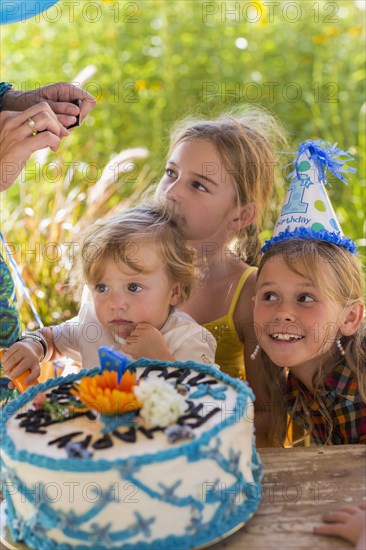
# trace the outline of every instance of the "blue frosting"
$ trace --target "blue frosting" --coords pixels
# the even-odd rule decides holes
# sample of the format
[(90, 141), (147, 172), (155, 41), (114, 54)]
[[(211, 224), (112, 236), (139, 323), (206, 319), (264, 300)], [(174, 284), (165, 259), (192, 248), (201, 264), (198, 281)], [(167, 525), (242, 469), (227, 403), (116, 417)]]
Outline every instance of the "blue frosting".
[[(243, 417), (249, 395), (254, 401), (254, 395), (246, 383), (232, 378), (209, 366), (186, 361), (186, 363), (174, 363), (175, 367), (190, 368), (214, 377), (237, 391), (237, 401), (229, 416), (196, 439), (160, 452), (110, 461), (103, 459), (98, 460), (84, 459), (54, 459), (26, 451), (18, 451), (6, 431), (6, 422), (19, 409), (34, 398), (37, 393), (45, 391), (62, 383), (73, 382), (84, 376), (92, 376), (100, 372), (99, 368), (52, 380), (31, 388), (3, 409), (1, 427), (2, 446), (9, 458), (54, 470), (81, 472), (97, 472), (115, 468), (123, 480), (129, 481), (152, 498), (178, 506), (190, 507), (191, 521), (185, 536), (170, 536), (165, 539), (148, 542), (128, 543), (128, 539), (143, 531), (147, 539), (150, 535), (150, 525), (155, 522), (154, 510), (149, 518), (135, 512), (135, 522), (118, 531), (111, 532), (111, 524), (101, 526), (95, 521), (85, 532), (81, 527), (82, 523), (92, 520), (111, 502), (113, 492), (107, 491), (98, 502), (78, 517), (74, 512), (67, 514), (55, 511), (46, 499), (38, 499), (36, 507), (37, 513), (25, 522), (18, 522), (10, 493), (5, 486), (10, 532), (15, 540), (23, 540), (36, 550), (84, 550), (92, 548), (100, 550), (115, 547), (115, 543), (122, 542), (124, 550), (170, 550), (174, 548), (186, 549), (206, 543), (224, 534), (250, 518), (257, 508), (261, 499), (260, 481), (262, 476), (260, 460), (253, 441), (253, 449), (251, 466), (255, 482), (247, 483), (239, 467), (241, 453), (231, 450), (227, 458), (220, 453), (220, 432)], [(168, 461), (183, 455), (191, 462), (206, 459), (214, 460), (223, 471), (230, 473), (234, 479), (233, 483), (225, 489), (225, 498), (214, 489), (207, 497), (207, 502), (218, 504), (212, 520), (205, 524), (202, 519), (203, 503), (191, 496), (179, 498), (175, 493), (180, 481), (170, 486), (159, 483), (155, 490), (139, 480), (138, 473), (142, 467), (157, 462)], [(47, 537), (47, 530), (56, 527), (81, 544), (59, 544)], [(30, 490), (8, 469), (8, 478), (22, 487), (21, 494), (34, 504), (34, 491)], [(136, 368), (150, 366), (172, 366), (172, 364), (142, 359), (130, 365)], [(247, 498), (241, 505), (237, 504), (237, 488), (244, 492)], [(225, 399), (225, 387), (220, 387), (215, 390), (217, 399)]]
[[(90, 377), (100, 372), (99, 366), (89, 371), (83, 368), (80, 373), (48, 380), (47, 382), (29, 388), (17, 398), (6, 405), (2, 411), (2, 417), (0, 431), (2, 446), (10, 458), (52, 470), (78, 471), (82, 472), (103, 471), (109, 468), (125, 464), (127, 460), (135, 460), (135, 466), (150, 464), (154, 456), (158, 462), (169, 460), (181, 454), (190, 454), (203, 444), (207, 444), (213, 437), (230, 425), (234, 423), (242, 416), (246, 406), (248, 395), (254, 402), (255, 398), (247, 383), (233, 378), (210, 366), (193, 362), (177, 362), (173, 365), (178, 368), (189, 368), (213, 376), (218, 380), (232, 387), (238, 392), (237, 401), (231, 415), (222, 422), (204, 433), (198, 440), (190, 441), (179, 446), (179, 451), (176, 447), (156, 453), (124, 459), (110, 461), (102, 459), (98, 460), (92, 459), (88, 460), (68, 459), (55, 459), (27, 451), (16, 449), (6, 430), (6, 422), (11, 417), (22, 407), (34, 398), (38, 393), (46, 391), (62, 383), (73, 382), (78, 380), (84, 376)], [(173, 364), (168, 362), (152, 361), (145, 359), (140, 359), (132, 364), (137, 368), (149, 366), (172, 366)]]
[(350, 251), (353, 255), (357, 253), (357, 247), (351, 239), (347, 238), (339, 232), (331, 232), (326, 230), (316, 231), (306, 227), (297, 227), (293, 229), (288, 228), (266, 241), (264, 245), (261, 249), (262, 253), (277, 243), (287, 240), (293, 239), (316, 240), (326, 241), (343, 247)]
[(197, 398), (202, 397), (206, 395), (213, 397), (215, 399), (226, 400), (226, 396), (224, 392), (227, 391), (227, 387), (223, 386), (217, 387), (212, 387), (208, 384), (202, 383), (194, 393), (190, 394), (190, 398)]

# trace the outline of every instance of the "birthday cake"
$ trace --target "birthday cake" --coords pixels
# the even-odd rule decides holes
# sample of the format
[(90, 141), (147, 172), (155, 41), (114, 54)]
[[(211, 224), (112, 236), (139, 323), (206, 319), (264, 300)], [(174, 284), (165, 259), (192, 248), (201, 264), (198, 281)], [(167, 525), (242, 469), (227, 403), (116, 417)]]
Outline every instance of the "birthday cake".
[(191, 362), (164, 363), (142, 359), (129, 365), (123, 375), (113, 367), (114, 353), (104, 349), (104, 369), (97, 368), (48, 381), (30, 389), (3, 408), (1, 424), (1, 465), (3, 493), (6, 501), (7, 523), (13, 542), (21, 541), (30, 548), (40, 550), (92, 550), (113, 549), (133, 550), (155, 549), (164, 550), (196, 548), (214, 541), (235, 530), (252, 516), (260, 502), (261, 464), (255, 448), (253, 421), (253, 395), (246, 383), (232, 378), (212, 367)]

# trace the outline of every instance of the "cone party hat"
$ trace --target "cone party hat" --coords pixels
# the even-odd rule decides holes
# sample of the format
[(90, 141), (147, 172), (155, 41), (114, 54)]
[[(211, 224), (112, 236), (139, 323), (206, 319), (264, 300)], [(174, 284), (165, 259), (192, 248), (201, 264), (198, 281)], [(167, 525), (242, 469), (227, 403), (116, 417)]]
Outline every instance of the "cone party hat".
[(288, 176), (291, 180), (280, 214), (275, 226), (271, 239), (265, 242), (261, 252), (266, 251), (269, 247), (280, 241), (291, 239), (309, 239), (324, 240), (345, 247), (352, 253), (356, 253), (356, 246), (352, 240), (344, 236), (325, 188), (327, 182), (325, 173), (329, 172), (346, 183), (344, 172), (356, 172), (354, 168), (344, 166), (347, 160), (353, 160), (349, 154), (337, 148), (324, 141), (313, 141), (309, 140), (300, 144), (294, 163), (294, 171)]

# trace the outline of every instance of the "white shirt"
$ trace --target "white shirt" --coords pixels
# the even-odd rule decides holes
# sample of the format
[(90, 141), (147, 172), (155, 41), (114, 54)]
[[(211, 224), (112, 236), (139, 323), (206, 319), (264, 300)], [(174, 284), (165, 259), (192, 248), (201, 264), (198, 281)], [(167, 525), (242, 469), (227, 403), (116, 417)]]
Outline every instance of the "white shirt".
[[(52, 327), (54, 342), (60, 353), (82, 364), (83, 368), (90, 369), (100, 364), (98, 353), (98, 347), (107, 346), (118, 349), (119, 347), (110, 331), (103, 327), (96, 316), (94, 305), (90, 302), (85, 302), (81, 307), (78, 316), (59, 325)], [(187, 361), (191, 360), (196, 362), (214, 364), (216, 347), (216, 341), (213, 335), (206, 329), (197, 323), (187, 314), (180, 312), (173, 312), (168, 318), (161, 331), (168, 349), (177, 361)]]

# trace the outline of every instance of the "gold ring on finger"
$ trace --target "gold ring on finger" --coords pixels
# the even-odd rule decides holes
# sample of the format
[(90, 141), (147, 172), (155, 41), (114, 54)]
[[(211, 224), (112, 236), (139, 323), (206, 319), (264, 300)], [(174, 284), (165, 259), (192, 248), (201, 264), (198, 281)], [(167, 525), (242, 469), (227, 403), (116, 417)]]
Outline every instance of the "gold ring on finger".
[(38, 132), (36, 128), (35, 127), (35, 123), (33, 119), (31, 118), (28, 119), (28, 124), (29, 126), (32, 130), (32, 135), (35, 136), (36, 136)]

